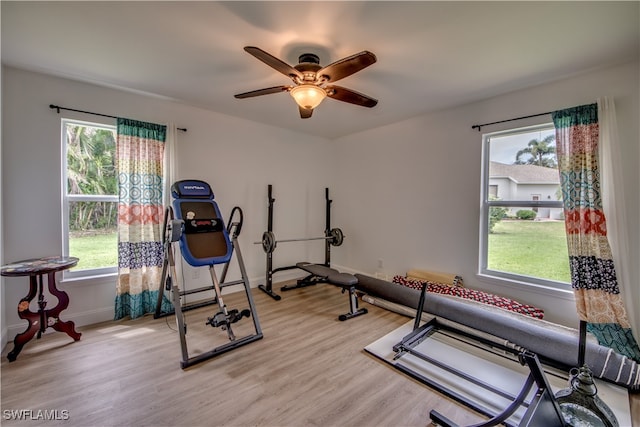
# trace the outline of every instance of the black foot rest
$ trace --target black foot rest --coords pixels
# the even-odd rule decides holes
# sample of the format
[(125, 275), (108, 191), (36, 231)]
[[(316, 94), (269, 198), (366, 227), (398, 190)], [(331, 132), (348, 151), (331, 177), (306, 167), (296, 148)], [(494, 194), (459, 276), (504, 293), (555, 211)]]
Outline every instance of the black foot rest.
[(236, 309), (234, 309), (229, 311), (227, 315), (224, 314), (224, 312), (220, 312), (216, 313), (213, 317), (208, 318), (206, 324), (216, 327), (224, 326), (235, 323), (245, 317), (249, 318), (251, 315), (250, 309), (246, 309), (240, 312)]
[(368, 313), (366, 308), (359, 309), (355, 286), (358, 282), (358, 280), (354, 275), (346, 273), (341, 273), (334, 269), (322, 265), (307, 263), (309, 262), (300, 262), (295, 265), (299, 268), (308, 272), (314, 276), (324, 280), (326, 282), (343, 288), (343, 292), (349, 290), (350, 312), (339, 316), (339, 321), (344, 321), (363, 314)]

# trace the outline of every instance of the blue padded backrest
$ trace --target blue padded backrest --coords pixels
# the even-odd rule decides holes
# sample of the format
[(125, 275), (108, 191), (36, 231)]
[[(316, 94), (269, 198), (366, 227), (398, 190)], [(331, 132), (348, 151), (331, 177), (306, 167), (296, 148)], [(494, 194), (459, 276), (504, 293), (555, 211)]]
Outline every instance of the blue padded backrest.
[(213, 193), (209, 185), (203, 181), (187, 180), (176, 182), (172, 187), (173, 204), (175, 218), (185, 220), (185, 228), (180, 240), (180, 245), (183, 258), (192, 266), (207, 266), (229, 262), (232, 255), (232, 245), (217, 204), (213, 199)]

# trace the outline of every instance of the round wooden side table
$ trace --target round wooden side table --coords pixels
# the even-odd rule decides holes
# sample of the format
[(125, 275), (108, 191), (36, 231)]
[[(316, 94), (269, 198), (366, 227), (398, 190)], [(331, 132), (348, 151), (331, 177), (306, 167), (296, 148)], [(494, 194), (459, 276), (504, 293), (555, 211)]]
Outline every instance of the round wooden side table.
[[(17, 308), (19, 317), (28, 321), (28, 326), (25, 332), (17, 334), (14, 340), (14, 348), (8, 355), (9, 361), (15, 361), (23, 346), (35, 336), (39, 339), (49, 326), (57, 331), (64, 332), (76, 341), (80, 340), (81, 334), (75, 331), (75, 324), (71, 321), (61, 321), (59, 317), (61, 312), (67, 308), (69, 303), (69, 298), (66, 292), (58, 289), (55, 276), (57, 272), (71, 268), (77, 264), (80, 259), (73, 257), (51, 256), (20, 261), (0, 267), (0, 272), (2, 276), (14, 277), (19, 276), (29, 276), (29, 292), (19, 303)], [(43, 293), (43, 275), (48, 275), (48, 291), (58, 299), (58, 304), (50, 309), (46, 309), (47, 302)], [(34, 312), (30, 310), (30, 303), (35, 297), (38, 293), (38, 311)]]

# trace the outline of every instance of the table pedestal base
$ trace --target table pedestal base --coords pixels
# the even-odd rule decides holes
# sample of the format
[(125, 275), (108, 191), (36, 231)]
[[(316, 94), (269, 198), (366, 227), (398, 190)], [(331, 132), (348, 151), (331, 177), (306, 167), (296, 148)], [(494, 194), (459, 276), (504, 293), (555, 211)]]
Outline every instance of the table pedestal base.
[[(34, 338), (39, 339), (49, 326), (57, 331), (66, 333), (75, 341), (80, 340), (82, 334), (75, 330), (75, 325), (73, 321), (62, 321), (59, 317), (61, 312), (68, 307), (69, 299), (67, 293), (57, 288), (55, 277), (56, 271), (68, 266), (65, 263), (62, 267), (58, 266), (54, 268), (26, 271), (30, 278), (29, 292), (18, 304), (18, 314), (21, 319), (27, 320), (28, 326), (25, 331), (16, 335), (14, 339), (14, 348), (7, 356), (10, 362), (15, 361), (25, 344)], [(45, 273), (48, 277), (48, 292), (58, 299), (57, 306), (46, 310), (47, 302), (44, 298), (42, 277)], [(30, 310), (30, 303), (38, 294), (38, 308), (36, 312)], [(18, 275), (18, 273), (3, 271), (4, 275)], [(78, 259), (71, 259), (72, 266), (76, 264)]]

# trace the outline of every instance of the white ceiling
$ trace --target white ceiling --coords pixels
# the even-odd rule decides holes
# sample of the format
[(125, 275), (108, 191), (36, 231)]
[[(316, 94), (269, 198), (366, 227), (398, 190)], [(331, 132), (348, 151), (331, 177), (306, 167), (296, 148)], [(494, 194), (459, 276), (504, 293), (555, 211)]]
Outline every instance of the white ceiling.
[[(41, 2), (1, 1), (1, 54), (3, 64), (103, 85), (152, 94), (221, 113), (307, 133), (332, 138), (402, 120), (428, 112), (473, 102), (601, 67), (636, 60), (640, 51), (640, 10), (638, 1), (614, 2), (422, 2), (418, 1), (246, 2), (149, 2)], [(319, 106), (311, 119), (301, 120), (294, 101), (286, 92), (239, 100), (233, 94), (291, 83), (289, 79), (242, 50), (247, 45), (256, 46), (294, 66), (300, 53), (317, 53), (322, 66), (366, 49), (377, 55), (378, 63), (342, 80), (338, 84), (379, 99), (378, 105), (371, 109), (328, 99)], [(67, 106), (82, 109), (82, 105)]]

